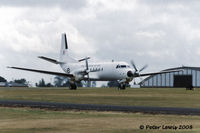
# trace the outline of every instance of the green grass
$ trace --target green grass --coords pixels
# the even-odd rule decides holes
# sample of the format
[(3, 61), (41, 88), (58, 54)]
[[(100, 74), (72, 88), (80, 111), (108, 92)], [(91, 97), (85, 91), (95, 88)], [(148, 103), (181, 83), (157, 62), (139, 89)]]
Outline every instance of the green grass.
[(143, 130), (139, 129), (139, 125), (158, 125), (156, 126), (165, 125), (177, 125), (175, 126), (184, 125), (192, 125), (194, 129), (184, 130), (176, 130), (176, 132), (185, 133), (196, 133), (200, 132), (200, 116), (186, 116), (164, 115), (152, 115), (136, 113), (105, 112), (83, 111), (52, 111), (35, 109), (23, 108), (6, 108), (0, 107), (0, 132), (7, 133), (67, 133), (69, 132), (76, 133), (131, 133), (135, 132), (139, 133), (154, 132), (161, 133), (159, 132), (169, 133), (173, 133), (175, 130), (162, 130), (164, 129), (156, 130)]
[[(54, 111), (25, 108), (8, 108), (0, 107), (0, 132), (7, 133), (78, 133), (131, 133), (135, 132), (140, 133), (154, 133), (152, 132), (161, 133), (159, 132), (168, 133), (178, 132), (181, 133), (200, 133), (200, 116), (166, 115), (155, 115), (136, 113), (107, 112), (83, 111)], [(77, 90), (69, 90), (66, 88), (0, 88), (0, 100), (22, 100), (45, 101), (58, 102), (90, 104), (101, 104), (124, 105), (152, 106), (173, 107), (200, 107), (200, 91), (198, 88), (194, 91), (187, 91), (183, 88), (139, 88), (135, 89), (129, 88), (126, 90), (120, 91), (114, 88), (81, 88)], [(177, 126), (182, 125), (192, 125), (194, 129), (184, 130), (143, 130), (139, 129), (139, 125), (173, 125)]]
[(66, 88), (0, 88), (0, 99), (15, 100), (27, 100), (40, 101), (63, 102), (70, 103), (93, 104), (100, 104), (125, 105), (150, 106), (173, 107), (200, 107), (200, 89), (196, 89), (195, 91), (187, 91), (183, 88), (129, 88), (126, 90), (118, 90), (114, 88), (95, 88), (97, 89), (89, 88), (80, 88), (77, 90), (69, 90)]

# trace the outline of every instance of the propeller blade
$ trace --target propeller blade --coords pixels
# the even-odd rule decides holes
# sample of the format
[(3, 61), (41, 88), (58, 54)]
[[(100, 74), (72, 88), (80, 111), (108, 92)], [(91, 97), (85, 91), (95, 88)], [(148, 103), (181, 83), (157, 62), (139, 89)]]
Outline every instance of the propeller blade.
[[(87, 87), (91, 87), (91, 84), (89, 76), (89, 71), (87, 74), (88, 81), (87, 79)], [(86, 63), (86, 71), (88, 71), (89, 70), (88, 61), (89, 58), (87, 58), (85, 59)]]
[(86, 70), (89, 70), (88, 61), (86, 58), (85, 62), (86, 60)]
[(87, 82), (87, 87), (91, 87), (91, 81), (89, 79)]
[(133, 60), (131, 60), (131, 64), (134, 68), (136, 72), (137, 71), (139, 70), (137, 69), (135, 64)]
[(147, 68), (149, 66), (147, 64), (138, 71), (140, 72)]
[(87, 83), (88, 81), (88, 87), (92, 86), (91, 85), (90, 83), (89, 72), (87, 75), (88, 79)]

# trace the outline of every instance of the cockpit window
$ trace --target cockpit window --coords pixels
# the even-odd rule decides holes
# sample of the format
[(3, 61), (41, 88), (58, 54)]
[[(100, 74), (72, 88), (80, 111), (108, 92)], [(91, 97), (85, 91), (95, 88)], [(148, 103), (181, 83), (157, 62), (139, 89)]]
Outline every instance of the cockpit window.
[(119, 67), (123, 68), (126, 68), (126, 65), (122, 65)]
[(130, 68), (130, 66), (126, 65), (117, 65), (116, 68)]

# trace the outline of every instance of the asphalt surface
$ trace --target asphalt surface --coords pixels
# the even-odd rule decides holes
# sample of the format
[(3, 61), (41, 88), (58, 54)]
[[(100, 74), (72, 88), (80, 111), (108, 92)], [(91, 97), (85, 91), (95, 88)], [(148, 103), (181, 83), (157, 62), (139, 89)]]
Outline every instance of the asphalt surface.
[(103, 111), (110, 111), (127, 112), (131, 112), (136, 113), (136, 112), (152, 114), (165, 114), (184, 115), (200, 115), (200, 108), (183, 108), (165, 107), (154, 107), (136, 106), (122, 106), (108, 105), (104, 105), (86, 104), (77, 104), (65, 103), (47, 102), (43, 102), (27, 101), (9, 100), (0, 100), (0, 106), (3, 107), (23, 107), (38, 108), (42, 109), (59, 110), (84, 110)]

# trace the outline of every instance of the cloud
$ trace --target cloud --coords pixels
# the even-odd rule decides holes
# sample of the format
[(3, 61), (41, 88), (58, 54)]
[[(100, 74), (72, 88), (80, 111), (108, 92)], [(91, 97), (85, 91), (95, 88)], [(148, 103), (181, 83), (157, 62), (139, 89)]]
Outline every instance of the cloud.
[(47, 8), (55, 7), (59, 7), (65, 10), (76, 9), (76, 10), (85, 6), (86, 5), (86, 1), (84, 0), (38, 0), (40, 1), (36, 0), (1, 0), (0, 2), (0, 6), (5, 7), (5, 6), (12, 7), (20, 7), (18, 8), (25, 7), (31, 7), (29, 8), (34, 7), (32, 8), (36, 7)]
[[(20, 0), (13, 1), (5, 0), (7, 1), (0, 1), (0, 15), (1, 19), (0, 24), (0, 43), (1, 47), (0, 51), (4, 58), (0, 58), (5, 64), (25, 66), (33, 68), (48, 68), (56, 71), (61, 69), (55, 67), (54, 64), (49, 64), (42, 61), (38, 61), (35, 57), (39, 55), (43, 55), (55, 58), (58, 58), (60, 46), (60, 39), (61, 33), (66, 32), (67, 34), (69, 47), (76, 58), (80, 58), (91, 55), (92, 59), (103, 61), (118, 60), (129, 62), (132, 58), (140, 67), (145, 64), (149, 64), (148, 71), (157, 71), (163, 69), (184, 65), (191, 66), (199, 66), (200, 40), (200, 11), (197, 5), (200, 2), (192, 1), (180, 1), (176, 0), (172, 1), (156, 0), (151, 1), (147, 0), (113, 0), (115, 1), (100, 0), (74, 1), (70, 0), (64, 1), (60, 0), (56, 1), (51, 0), (31, 1)], [(17, 76), (17, 73), (14, 72), (7, 77)], [(40, 76), (32, 74), (36, 80)], [(7, 74), (2, 72), (3, 75)], [(26, 72), (23, 74), (26, 76)]]

